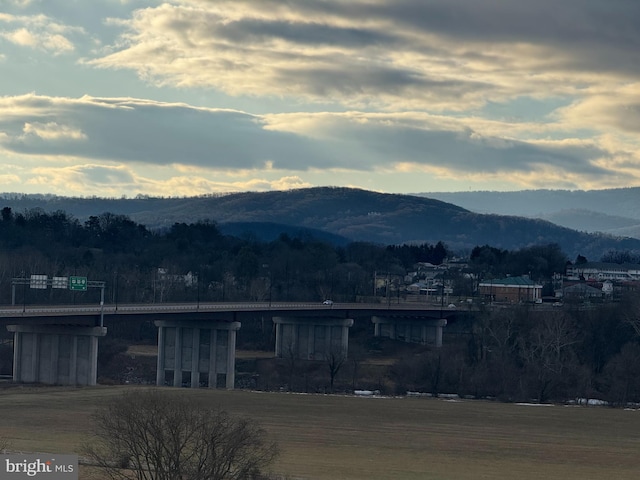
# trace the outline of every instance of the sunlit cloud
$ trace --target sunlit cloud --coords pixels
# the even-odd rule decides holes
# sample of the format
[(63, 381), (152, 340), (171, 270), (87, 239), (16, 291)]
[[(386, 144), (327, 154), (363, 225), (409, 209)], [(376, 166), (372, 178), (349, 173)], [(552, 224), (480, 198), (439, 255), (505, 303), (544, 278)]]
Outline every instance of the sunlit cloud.
[(184, 195), (223, 191), (285, 189), (324, 184), (357, 186), (382, 191), (415, 191), (439, 188), (600, 188), (640, 185), (640, 63), (636, 60), (640, 49), (640, 4), (632, 0), (621, 0), (605, 6), (601, 0), (536, 1), (470, 0), (334, 0), (285, 2), (278, 0), (103, 0), (87, 3), (64, 0), (7, 0), (0, 16), (0, 88), (7, 94), (0, 98), (0, 151), (5, 177), (28, 189), (104, 193)]
[[(61, 155), (161, 165), (182, 164), (214, 169), (274, 169), (299, 170), (346, 167), (352, 170), (370, 171), (375, 165), (407, 161), (444, 165), (454, 170), (465, 169), (483, 171), (528, 169), (549, 162), (559, 168), (575, 168), (603, 175), (607, 172), (595, 168), (590, 161), (608, 153), (587, 142), (532, 142), (481, 134), (463, 122), (420, 114), (331, 113), (301, 114), (298, 121), (295, 114), (273, 115), (263, 117), (236, 111), (196, 108), (185, 105), (125, 99), (101, 99), (97, 98), (63, 99), (27, 95), (20, 98), (0, 98), (0, 107), (7, 105), (8, 117), (0, 116), (0, 129), (4, 134), (2, 144), (6, 149), (23, 154)], [(81, 130), (71, 125), (83, 125)], [(19, 115), (22, 104), (25, 112)]]
[(21, 178), (17, 175), (10, 175), (2, 174), (4, 175), (0, 175), (0, 185), (1, 185), (6, 188), (6, 187), (10, 187), (10, 188), (18, 184), (20, 184), (21, 180)]
[(587, 98), (577, 101), (571, 105), (559, 110), (558, 115), (566, 122), (577, 127), (597, 129), (606, 128), (634, 134), (640, 134), (640, 83), (633, 83), (620, 88), (614, 91), (596, 91)]
[(34, 135), (44, 140), (72, 139), (77, 140), (86, 139), (86, 135), (81, 130), (53, 122), (49, 122), (45, 124), (37, 122), (35, 123), (25, 123), (23, 130), (25, 136)]
[(75, 48), (74, 44), (68, 37), (69, 35), (84, 34), (84, 29), (80, 27), (75, 27), (62, 24), (42, 14), (30, 16), (24, 15), (12, 15), (0, 13), (0, 37), (15, 45), (45, 51), (54, 55), (72, 52)]
[[(284, 190), (314, 186), (296, 177), (282, 177), (271, 180), (249, 176), (243, 180), (227, 181), (216, 180), (202, 176), (171, 176), (161, 179), (148, 177), (124, 166), (107, 167), (103, 165), (84, 164), (66, 167), (48, 167), (33, 169), (29, 174), (25, 184), (39, 189), (46, 185), (49, 190), (61, 195), (80, 196), (92, 195), (98, 192), (106, 196), (134, 196), (143, 192), (148, 195), (175, 197), (201, 195), (217, 192), (223, 193), (230, 192)], [(22, 180), (18, 175), (2, 175), (0, 179), (0, 185), (10, 186)]]
[(634, 53), (640, 46), (640, 38), (632, 18), (637, 9), (631, 2), (623, 2), (618, 10), (607, 13), (625, 29), (618, 31), (602, 28), (602, 16), (597, 3), (571, 0), (560, 4), (546, 0), (530, 6), (520, 2), (473, 2), (466, 0), (424, 2), (408, 1), (365, 1), (284, 2), (269, 0), (221, 0), (216, 2), (187, 0), (135, 11), (130, 19), (111, 20), (124, 29), (119, 46), (113, 53), (89, 62), (97, 67), (134, 69), (143, 79), (162, 85), (217, 88), (233, 95), (269, 95), (298, 97), (313, 101), (396, 109), (463, 110), (478, 107), (488, 100), (501, 101), (520, 94), (543, 98), (553, 95), (581, 96), (584, 85), (619, 85), (640, 72)]

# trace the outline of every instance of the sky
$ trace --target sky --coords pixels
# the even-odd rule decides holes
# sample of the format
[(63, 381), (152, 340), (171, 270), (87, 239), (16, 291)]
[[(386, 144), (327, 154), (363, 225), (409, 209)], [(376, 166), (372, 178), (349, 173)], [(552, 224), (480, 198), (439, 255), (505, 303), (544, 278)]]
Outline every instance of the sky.
[(345, 186), (390, 193), (544, 189), (588, 190), (640, 186), (640, 0), (0, 0), (0, 192), (39, 193), (84, 197), (189, 196), (245, 191), (267, 191), (319, 186)]

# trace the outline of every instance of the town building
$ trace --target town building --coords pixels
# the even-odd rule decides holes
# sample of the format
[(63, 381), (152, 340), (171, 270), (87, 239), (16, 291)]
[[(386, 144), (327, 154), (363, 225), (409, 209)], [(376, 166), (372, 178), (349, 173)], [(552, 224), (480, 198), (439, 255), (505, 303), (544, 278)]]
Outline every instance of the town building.
[(599, 262), (586, 262), (586, 263), (567, 265), (566, 272), (567, 279), (574, 280), (596, 281), (613, 280), (617, 281), (640, 280), (640, 264), (623, 264)]
[(526, 276), (521, 276), (517, 277), (510, 277), (498, 279), (485, 280), (478, 285), (480, 295), (492, 302), (517, 303), (540, 303), (542, 300), (542, 285), (536, 283)]

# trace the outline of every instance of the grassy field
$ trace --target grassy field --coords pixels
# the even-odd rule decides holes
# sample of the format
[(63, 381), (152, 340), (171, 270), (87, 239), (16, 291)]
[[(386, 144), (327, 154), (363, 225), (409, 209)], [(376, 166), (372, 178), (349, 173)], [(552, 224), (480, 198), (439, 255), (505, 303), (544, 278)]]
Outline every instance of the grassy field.
[[(640, 475), (640, 411), (591, 407), (539, 406), (417, 398), (366, 398), (209, 390), (166, 389), (175, 395), (192, 395), (204, 402), (220, 406), (231, 412), (251, 416), (260, 422), (281, 447), (282, 453), (275, 466), (275, 470), (294, 479), (523, 479), (637, 479)], [(0, 436), (8, 440), (11, 450), (62, 453), (74, 453), (86, 441), (91, 430), (90, 413), (110, 397), (129, 387), (60, 388), (54, 387), (14, 387), (0, 389)], [(80, 478), (99, 478), (83, 469)]]

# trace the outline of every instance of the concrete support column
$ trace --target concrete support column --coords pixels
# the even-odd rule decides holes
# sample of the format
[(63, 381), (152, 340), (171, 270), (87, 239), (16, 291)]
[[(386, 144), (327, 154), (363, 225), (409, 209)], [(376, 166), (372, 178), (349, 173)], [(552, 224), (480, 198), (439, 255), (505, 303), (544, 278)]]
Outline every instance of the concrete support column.
[(175, 345), (174, 368), (173, 387), (182, 387), (182, 340), (183, 326), (176, 326), (175, 331)]
[[(96, 362), (92, 362), (90, 365), (91, 372), (90, 375), (91, 378), (97, 378), (97, 367), (98, 341), (98, 337), (96, 336), (89, 337), (90, 347), (90, 354), (92, 358), (96, 358)], [(106, 327), (101, 327), (104, 328), (106, 335)]]
[(353, 324), (353, 319), (350, 324), (343, 324), (342, 326), (341, 343), (341, 350), (344, 357), (347, 357), (348, 353), (349, 337), (349, 329)]
[[(71, 348), (71, 355), (69, 361), (69, 370), (70, 374), (69, 377), (69, 381), (76, 384), (78, 379), (77, 376), (78, 344), (78, 336), (73, 336), (71, 340), (72, 341)], [(96, 378), (97, 376), (97, 367), (96, 369)]]
[(30, 368), (21, 361), (22, 344), (24, 340), (21, 332), (14, 332), (14, 338), (13, 345), (14, 343), (13, 358), (13, 381), (16, 382), (18, 378), (22, 378), (23, 369)]
[(106, 328), (100, 327), (56, 326), (50, 325), (10, 325), (6, 328), (14, 334), (14, 358), (13, 381), (20, 383), (38, 383), (68, 385), (95, 385), (97, 381), (97, 369), (98, 337), (106, 335)]
[(392, 322), (388, 322), (389, 328), (389, 338), (392, 339), (396, 339), (396, 321), (394, 320), (390, 321)]
[(50, 335), (51, 341), (51, 346), (49, 362), (50, 362), (49, 368), (41, 368), (41, 376), (44, 377), (49, 376), (48, 382), (46, 378), (43, 378), (43, 383), (52, 384), (59, 383), (57, 382), (58, 376), (58, 368), (59, 348), (59, 343), (60, 337), (56, 334)]
[(227, 369), (226, 380), (226, 389), (233, 389), (235, 385), (235, 357), (236, 335), (237, 330), (229, 329), (228, 331), (227, 354), (227, 365), (233, 365), (234, 367), (230, 369)]
[(285, 345), (286, 350), (287, 349), (291, 349), (294, 351), (290, 352), (295, 355), (299, 353), (298, 341), (299, 335), (299, 324), (293, 324), (291, 330), (291, 345)]
[[(340, 328), (340, 337), (335, 346), (339, 346), (345, 356), (348, 350), (348, 337), (349, 329), (353, 324), (353, 319), (331, 319), (311, 317), (273, 317), (273, 321), (276, 326), (276, 342), (275, 355), (280, 358), (288, 354), (287, 348), (291, 348), (297, 357), (303, 359), (320, 359), (332, 348), (332, 328)], [(316, 328), (324, 329), (324, 345), (319, 345), (319, 340), (316, 336)], [(284, 337), (286, 331), (290, 332), (292, 345), (285, 345)], [(303, 325), (308, 333), (306, 337), (300, 335), (300, 329)]]
[(7, 330), (14, 332), (13, 337), (13, 381), (24, 383), (38, 383), (38, 368), (40, 353), (39, 343), (40, 338), (36, 333), (27, 331), (17, 330), (7, 327)]
[[(173, 366), (165, 364), (164, 360), (158, 361), (157, 384), (162, 386), (166, 371), (173, 371), (174, 378), (173, 385), (178, 387), (182, 386), (183, 368), (187, 368), (191, 375), (190, 388), (199, 388), (201, 375), (208, 380), (208, 387), (215, 388), (218, 383), (218, 375), (225, 375), (225, 387), (229, 389), (234, 388), (235, 378), (235, 358), (236, 332), (241, 326), (240, 322), (177, 320), (163, 320), (154, 322), (161, 332), (158, 337), (159, 343), (158, 352), (162, 351), (166, 355), (167, 344), (166, 340), (167, 328), (175, 329), (175, 362)], [(201, 337), (207, 330), (209, 337), (208, 353), (206, 350), (206, 340), (201, 344)], [(184, 330), (189, 328), (193, 339), (188, 339), (189, 333)], [(208, 361), (200, 361), (206, 359), (208, 354)]]
[(276, 333), (275, 344), (275, 356), (277, 357), (281, 357), (282, 355), (282, 338), (281, 323), (278, 323), (274, 322), (275, 324)]
[(191, 384), (191, 388), (198, 388), (200, 383), (199, 381), (200, 377), (199, 367), (200, 359), (200, 328), (193, 328), (192, 345), (192, 353)]
[(217, 355), (217, 340), (218, 330), (214, 329), (211, 329), (210, 344), (210, 358), (208, 376), (208, 384), (209, 388), (215, 388), (217, 384), (217, 373), (216, 369), (217, 361), (216, 363)]
[(372, 321), (375, 325), (374, 330), (377, 336), (382, 336), (385, 329), (383, 325), (388, 326), (388, 337), (391, 339), (397, 339), (397, 329), (404, 333), (404, 342), (413, 342), (412, 333), (412, 323), (420, 327), (420, 337), (419, 342), (423, 344), (430, 344), (438, 347), (442, 347), (443, 330), (447, 323), (447, 319), (410, 318), (410, 317), (402, 319), (391, 317), (373, 316)]
[(165, 326), (158, 327), (158, 346), (156, 382), (156, 386), (160, 386), (164, 385), (165, 375)]
[(437, 323), (435, 327), (435, 344), (437, 347), (441, 347), (442, 345), (443, 332), (443, 328), (447, 323), (447, 319), (443, 319), (438, 322)]

